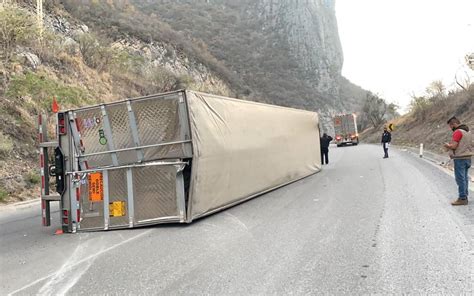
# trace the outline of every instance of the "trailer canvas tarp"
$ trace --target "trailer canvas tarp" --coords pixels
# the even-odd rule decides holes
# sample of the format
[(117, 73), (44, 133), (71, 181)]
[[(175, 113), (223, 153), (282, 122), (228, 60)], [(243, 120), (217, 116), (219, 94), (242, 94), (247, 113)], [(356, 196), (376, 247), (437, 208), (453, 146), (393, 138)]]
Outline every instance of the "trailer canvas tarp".
[(316, 113), (215, 96), (188, 91), (187, 96), (189, 109), (194, 153), (193, 160), (190, 205), (188, 212), (193, 219), (220, 208), (240, 201), (315, 173), (320, 169), (318, 118)]
[[(47, 173), (42, 188), (43, 221), (49, 221), (49, 201), (60, 200), (62, 227), (66, 231), (121, 228), (172, 222), (190, 222), (194, 219), (204, 216), (318, 172), (320, 168), (319, 133), (318, 115), (312, 112), (228, 98), (190, 91), (178, 91), (77, 109), (58, 113), (58, 139), (55, 154), (56, 187), (59, 193), (58, 199), (49, 194)], [(41, 155), (47, 155), (47, 149), (54, 146), (43, 133), (46, 128), (43, 121), (40, 127)], [(41, 160), (42, 165), (47, 167), (47, 161)], [(49, 170), (43, 166), (42, 175)]]

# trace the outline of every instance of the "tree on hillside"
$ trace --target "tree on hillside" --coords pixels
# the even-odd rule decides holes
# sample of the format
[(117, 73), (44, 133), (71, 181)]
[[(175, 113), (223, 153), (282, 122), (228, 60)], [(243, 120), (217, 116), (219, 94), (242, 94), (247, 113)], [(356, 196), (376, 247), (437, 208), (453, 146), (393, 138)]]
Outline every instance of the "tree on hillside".
[(442, 81), (438, 80), (431, 82), (425, 91), (429, 99), (434, 102), (438, 102), (444, 100), (446, 97), (446, 88), (443, 83)]
[(388, 120), (392, 120), (400, 116), (399, 112), (398, 114), (399, 107), (398, 105), (394, 103), (391, 103), (387, 105), (386, 118)]
[[(380, 98), (377, 94), (375, 94), (368, 92), (363, 106), (362, 111), (363, 120), (365, 120), (365, 127), (363, 124), (362, 128), (366, 127), (370, 124), (375, 128), (379, 127), (385, 120), (385, 116), (388, 110), (388, 106), (384, 99)], [(392, 111), (395, 107), (395, 105), (392, 105)]]
[(467, 54), (465, 57), (466, 64), (458, 69), (455, 75), (455, 80), (456, 84), (464, 90), (468, 90), (472, 85), (471, 81), (473, 77), (474, 65), (474, 53), (470, 53), (472, 54)]
[(413, 114), (415, 118), (421, 120), (425, 120), (426, 118), (427, 112), (429, 108), (430, 104), (430, 103), (429, 99), (423, 96), (417, 96), (414, 94), (412, 94), (412, 99), (410, 103), (410, 110)]

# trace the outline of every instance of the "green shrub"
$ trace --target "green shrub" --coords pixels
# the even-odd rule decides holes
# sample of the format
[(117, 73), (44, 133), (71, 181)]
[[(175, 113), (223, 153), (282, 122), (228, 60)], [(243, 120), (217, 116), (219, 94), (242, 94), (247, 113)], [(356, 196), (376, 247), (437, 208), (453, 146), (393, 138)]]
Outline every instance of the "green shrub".
[(429, 109), (431, 105), (431, 103), (429, 99), (423, 96), (417, 96), (413, 95), (410, 104), (410, 111), (414, 114), (415, 118), (422, 120), (425, 120)]
[(35, 185), (40, 183), (41, 179), (40, 175), (36, 172), (29, 172), (26, 176), (26, 181), (30, 184)]
[(81, 88), (67, 85), (49, 78), (44, 75), (31, 72), (29, 72), (24, 75), (16, 75), (11, 78), (9, 87), (6, 93), (7, 97), (14, 99), (15, 98), (30, 95), (39, 105), (39, 106), (45, 109), (49, 109), (52, 103), (53, 97), (56, 97), (59, 103), (65, 105), (78, 105), (83, 102), (88, 102), (89, 96), (87, 92)]
[(177, 89), (181, 89), (190, 88), (195, 82), (193, 78), (191, 76), (187, 75), (181, 75), (177, 78), (177, 82), (175, 88)]
[(85, 63), (90, 67), (96, 69), (100, 72), (106, 71), (112, 69), (117, 59), (121, 52), (115, 49), (109, 47), (100, 43), (95, 35), (87, 33), (84, 33), (78, 38), (79, 48)]
[(145, 67), (145, 59), (140, 56), (131, 54), (124, 50), (116, 50), (114, 57), (113, 64), (113, 69), (117, 72), (127, 72), (139, 75), (143, 73), (142, 72)]
[(161, 67), (157, 67), (152, 70), (150, 76), (149, 74), (149, 79), (153, 87), (152, 92), (163, 92), (170, 91), (176, 89), (176, 86), (178, 82), (177, 78), (173, 73), (166, 69)]
[(8, 193), (4, 188), (0, 186), (0, 202), (5, 202), (6, 197), (7, 199)]
[(11, 152), (13, 149), (13, 142), (9, 136), (8, 135), (4, 135), (3, 132), (0, 131), (0, 156), (6, 156), (11, 153)]
[(16, 5), (12, 4), (5, 4), (0, 7), (0, 55), (6, 63), (9, 61), (17, 45), (29, 46), (34, 40), (38, 33), (38, 32), (34, 16)]

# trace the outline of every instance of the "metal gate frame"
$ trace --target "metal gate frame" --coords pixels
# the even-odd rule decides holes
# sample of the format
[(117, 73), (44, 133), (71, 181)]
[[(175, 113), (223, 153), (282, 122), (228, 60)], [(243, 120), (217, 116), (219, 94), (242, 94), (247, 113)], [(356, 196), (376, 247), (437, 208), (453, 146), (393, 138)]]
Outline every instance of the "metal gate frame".
[[(58, 144), (66, 155), (64, 167), (66, 172), (65, 177), (66, 189), (61, 199), (61, 216), (63, 231), (74, 232), (78, 230), (104, 230), (116, 228), (129, 228), (160, 223), (186, 222), (187, 218), (185, 190), (183, 174), (183, 170), (193, 156), (192, 143), (185, 90), (142, 97), (70, 110), (62, 113), (66, 119), (65, 127), (69, 133), (61, 137), (58, 130)], [(133, 177), (134, 170), (146, 167), (172, 167), (176, 168), (176, 206), (178, 210), (178, 214), (144, 220), (146, 221), (137, 220), (134, 206)], [(132, 105), (147, 100), (166, 100), (169, 99), (178, 99), (179, 141), (162, 142), (148, 145), (140, 145), (137, 120)], [(102, 227), (91, 227), (87, 228), (81, 227), (81, 222), (85, 217), (80, 213), (84, 213), (81, 203), (86, 196), (79, 188), (87, 182), (87, 175), (98, 172), (102, 173), (104, 182), (103, 203), (103, 215), (104, 219)], [(107, 151), (91, 153), (85, 153), (78, 124), (77, 112), (99, 108), (101, 111), (104, 134), (107, 139)], [(115, 226), (110, 225), (109, 210), (110, 191), (108, 181), (108, 173), (115, 170), (126, 170), (127, 196), (127, 211), (129, 220), (127, 225)], [(134, 147), (121, 148), (117, 149), (114, 144), (113, 130), (108, 117), (107, 108), (121, 104), (126, 105), (128, 113), (129, 125), (132, 134)], [(183, 153), (180, 158), (174, 158), (145, 159), (144, 153), (146, 149), (170, 146), (171, 145), (180, 145)], [(110, 166), (90, 168), (86, 158), (98, 155), (110, 155), (112, 162)], [(138, 162), (127, 164), (120, 164), (117, 156), (119, 152), (136, 151)]]

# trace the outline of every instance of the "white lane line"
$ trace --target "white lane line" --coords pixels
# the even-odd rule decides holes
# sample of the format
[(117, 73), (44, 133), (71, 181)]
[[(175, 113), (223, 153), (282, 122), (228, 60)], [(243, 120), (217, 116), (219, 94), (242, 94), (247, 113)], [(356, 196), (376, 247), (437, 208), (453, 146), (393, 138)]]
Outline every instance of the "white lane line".
[[(97, 243), (92, 240), (87, 240), (84, 245), (82, 243), (77, 246), (73, 253), (69, 258), (55, 274), (55, 275), (48, 280), (39, 290), (38, 295), (65, 295), (81, 278), (84, 273), (90, 268), (97, 257), (95, 257), (78, 267), (73, 269), (74, 264), (86, 255), (90, 247), (90, 243)], [(103, 245), (100, 251), (104, 249)]]
[[(84, 262), (86, 262), (103, 254), (108, 252), (129, 242), (139, 238), (153, 231), (153, 229), (150, 229), (146, 231), (114, 245), (98, 252), (74, 263), (67, 268), (71, 268), (76, 266)], [(41, 278), (12, 292), (11, 292), (7, 295), (13, 295), (24, 290), (33, 286), (43, 281), (52, 277), (57, 276), (62, 272), (60, 268), (58, 271)]]
[(226, 215), (230, 217), (231, 217), (231, 219), (238, 223), (240, 225), (248, 231), (248, 228), (240, 219), (233, 215), (227, 212), (225, 212)]

